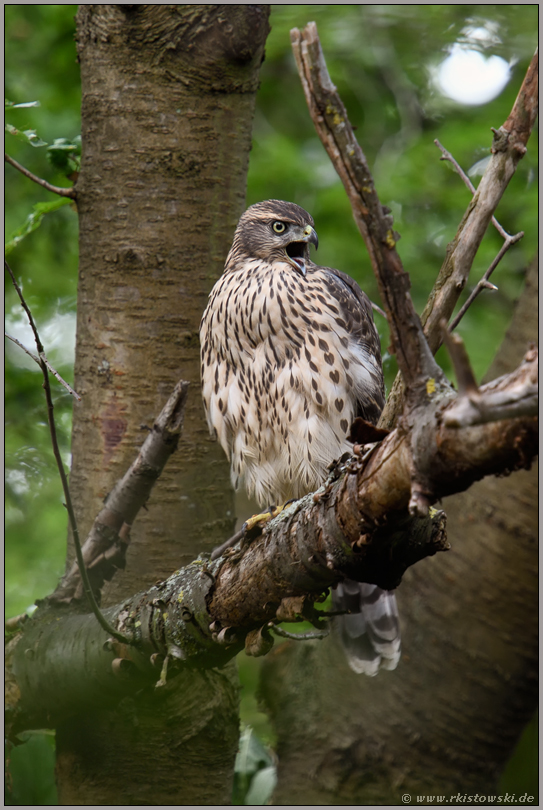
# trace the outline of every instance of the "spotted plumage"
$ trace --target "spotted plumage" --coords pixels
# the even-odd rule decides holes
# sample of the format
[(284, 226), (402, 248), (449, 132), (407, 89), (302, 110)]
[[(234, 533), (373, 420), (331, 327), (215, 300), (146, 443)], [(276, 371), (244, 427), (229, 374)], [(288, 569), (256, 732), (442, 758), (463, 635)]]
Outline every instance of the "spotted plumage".
[(236, 489), (242, 484), (262, 507), (302, 496), (322, 485), (330, 462), (353, 449), (346, 436), (356, 415), (375, 424), (384, 405), (384, 388), (379, 339), (368, 297), (350, 277), (337, 270), (316, 265), (309, 258), (309, 244), (319, 245), (312, 217), (294, 203), (272, 200), (251, 206), (240, 219), (222, 276), (213, 289), (200, 326), (203, 399), (210, 431), (217, 436), (231, 463), (232, 484)]

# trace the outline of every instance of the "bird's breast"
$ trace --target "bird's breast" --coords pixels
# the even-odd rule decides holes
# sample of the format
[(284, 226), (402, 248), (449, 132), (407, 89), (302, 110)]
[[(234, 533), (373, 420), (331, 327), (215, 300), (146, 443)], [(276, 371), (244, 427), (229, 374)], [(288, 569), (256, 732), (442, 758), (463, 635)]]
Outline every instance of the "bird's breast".
[(319, 486), (324, 479), (328, 464), (349, 448), (346, 437), (355, 414), (357, 398), (372, 372), (360, 346), (349, 334), (336, 304), (327, 298), (325, 281), (316, 268), (303, 277), (286, 263), (267, 265), (255, 261), (247, 263), (243, 272), (225, 273), (213, 290), (201, 326), (203, 395), (209, 422), (231, 460), (233, 485), (237, 486), (243, 478), (249, 493), (264, 504), (302, 495)]

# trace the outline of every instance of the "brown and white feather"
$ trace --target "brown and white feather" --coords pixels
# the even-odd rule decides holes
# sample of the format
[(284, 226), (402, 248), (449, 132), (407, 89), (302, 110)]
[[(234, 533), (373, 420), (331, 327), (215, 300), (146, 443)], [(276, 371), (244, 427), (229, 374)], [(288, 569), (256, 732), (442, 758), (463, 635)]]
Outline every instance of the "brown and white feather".
[(272, 201), (251, 207), (241, 218), (223, 275), (213, 289), (201, 324), (203, 396), (208, 422), (231, 461), (232, 483), (236, 489), (243, 482), (249, 494), (262, 506), (298, 498), (318, 487), (324, 481), (330, 462), (353, 448), (346, 438), (353, 419), (359, 415), (375, 423), (385, 402), (379, 343), (369, 299), (348, 276), (305, 259), (305, 275), (295, 269), (275, 247), (270, 224), (273, 220), (290, 221), (301, 226), (314, 223), (307, 213), (295, 205)]
[[(251, 206), (240, 219), (222, 276), (213, 288), (200, 326), (202, 391), (208, 424), (230, 459), (232, 484), (236, 489), (242, 484), (262, 507), (297, 499), (319, 487), (325, 481), (330, 463), (353, 448), (347, 438), (351, 424), (358, 415), (375, 425), (384, 406), (384, 388), (379, 339), (368, 297), (350, 277), (334, 269), (318, 266), (309, 259), (309, 243), (318, 244), (312, 216), (294, 203), (272, 200)], [(374, 676), (380, 667), (395, 668), (400, 648), (398, 617), (394, 595), (375, 586), (345, 581), (334, 593), (335, 608), (353, 613), (335, 620), (352, 669)]]

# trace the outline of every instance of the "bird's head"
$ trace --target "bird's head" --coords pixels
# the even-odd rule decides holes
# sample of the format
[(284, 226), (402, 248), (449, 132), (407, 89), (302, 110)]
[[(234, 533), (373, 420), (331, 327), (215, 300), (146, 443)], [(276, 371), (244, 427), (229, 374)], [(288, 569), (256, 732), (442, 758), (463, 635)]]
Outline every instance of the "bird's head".
[(280, 261), (289, 263), (295, 270), (305, 276), (306, 272), (306, 263), (309, 259), (309, 243), (318, 247), (318, 239), (312, 218), (304, 209), (293, 203), (275, 200), (270, 200), (250, 206), (240, 218), (227, 264), (233, 259), (239, 256), (264, 259), (270, 262)]

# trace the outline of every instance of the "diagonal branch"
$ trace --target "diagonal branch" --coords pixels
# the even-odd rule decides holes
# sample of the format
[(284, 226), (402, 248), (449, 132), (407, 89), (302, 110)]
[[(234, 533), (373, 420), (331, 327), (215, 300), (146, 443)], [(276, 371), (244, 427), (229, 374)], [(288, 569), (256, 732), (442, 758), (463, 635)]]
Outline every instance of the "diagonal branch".
[[(514, 235), (509, 235), (493, 215), (491, 221), (493, 225), (504, 240), (504, 243), (497, 255), (487, 270), (474, 288), (466, 301), (450, 324), (450, 331), (454, 330), (461, 320), (473, 302), (484, 289), (497, 290), (497, 287), (489, 282), (490, 277), (498, 265), (505, 254), (511, 246), (523, 238), (525, 232), (521, 231)], [(441, 160), (445, 160), (451, 163), (456, 171), (472, 194), (475, 194), (476, 190), (469, 178), (449, 151), (445, 149), (437, 139), (434, 142), (438, 147), (442, 153)]]
[(81, 397), (74, 390), (60, 375), (51, 364), (43, 352), (41, 353), (39, 357), (34, 354), (29, 350), (16, 338), (5, 332), (5, 337), (21, 348), (28, 356), (32, 358), (37, 365), (41, 367), (40, 358), (46, 365), (48, 369), (71, 395), (78, 401), (81, 401)]
[(408, 387), (424, 389), (427, 379), (444, 380), (443, 375), (433, 358), (409, 294), (410, 283), (395, 247), (398, 237), (392, 229), (392, 219), (384, 210), (378, 198), (365, 156), (355, 137), (344, 106), (328, 73), (315, 23), (309, 23), (303, 31), (291, 30), (291, 41), (308, 107), (317, 132), (345, 188), (351, 204), (355, 220), (365, 241), (386, 310), (390, 328), (392, 345), (397, 357), (399, 368)]
[(83, 560), (78, 528), (66, 474), (60, 452), (54, 416), (54, 409), (47, 365), (44, 359), (44, 349), (35, 322), (18, 283), (9, 264), (5, 261), (5, 266), (10, 276), (20, 300), (22, 306), (26, 313), (33, 332), (40, 359), (39, 363), (43, 376), (43, 386), (46, 398), (48, 422), (51, 439), (52, 447), (64, 494), (70, 525), (72, 529), (77, 560), (83, 584), (85, 594), (98, 624), (115, 638), (121, 641), (127, 640), (113, 628), (101, 612), (94, 596)]
[[(444, 513), (433, 511), (431, 522), (408, 516), (413, 469), (421, 480), (428, 473), (431, 490), (426, 493), (430, 502), (464, 489), (487, 474), (503, 474), (529, 465), (537, 452), (537, 420), (528, 416), (458, 428), (447, 425), (447, 416), (459, 402), (442, 396), (427, 402), (421, 423), (407, 429), (402, 425), (363, 453), (336, 465), (323, 487), (288, 507), (264, 528), (263, 533), (249, 544), (231, 549), (217, 560), (198, 559), (168, 579), (104, 612), (110, 621), (130, 642), (129, 647), (109, 640), (92, 617), (69, 615), (50, 604), (26, 622), (23, 637), (14, 650), (13, 667), (21, 698), (13, 729), (52, 725), (76, 707), (81, 712), (81, 700), (111, 700), (156, 683), (167, 658), (169, 678), (182, 666), (219, 667), (245, 647), (249, 655), (264, 655), (271, 647), (270, 631), (279, 622), (307, 618), (317, 626), (323, 623), (313, 605), (330, 586), (346, 577), (390, 588), (397, 586), (406, 568), (427, 556), (447, 548)], [(534, 379), (537, 372), (537, 352), (532, 348), (519, 369), (480, 389), (480, 397), (500, 393), (506, 397)]]
[(45, 180), (38, 177), (31, 172), (6, 153), (5, 154), (5, 161), (15, 168), (25, 176), (33, 181), (47, 190), (60, 196), (70, 198), (75, 200), (77, 196), (75, 188), (71, 187), (67, 188), (59, 187), (51, 184)]
[[(435, 145), (439, 148), (442, 154), (440, 160), (450, 162), (454, 169), (459, 175), (466, 186), (470, 191), (472, 195), (477, 191), (468, 176), (454, 157), (437, 139), (434, 140)], [(511, 235), (508, 234), (494, 216), (492, 216), (491, 221), (493, 225), (504, 240), (511, 239)], [(515, 241), (521, 238), (520, 234), (515, 235)]]
[[(431, 363), (429, 356), (437, 351), (441, 343), (440, 321), (444, 316), (448, 321), (464, 287), (476, 252), (500, 199), (523, 154), (537, 114), (537, 91), (538, 57), (536, 52), (510, 115), (505, 123), (495, 134), (490, 163), (453, 241), (421, 319), (424, 329), (423, 335), (408, 292), (409, 280), (402, 267), (395, 249), (396, 236), (392, 230), (392, 218), (383, 211), (376, 194), (373, 181), (363, 153), (355, 138), (344, 107), (327, 71), (315, 24), (310, 22), (302, 32), (297, 29), (291, 30), (291, 41), (308, 107), (317, 132), (344, 185), (352, 206), (354, 218), (365, 241), (384, 301), (400, 372), (387, 401), (380, 424), (388, 429), (394, 424), (403, 400), (402, 378), (412, 389), (415, 381), (420, 384), (432, 379), (443, 381), (442, 371)], [(476, 296), (489, 280), (491, 267), (477, 288)]]
[[(89, 573), (93, 589), (99, 592), (105, 580), (110, 580), (117, 569), (124, 567), (125, 554), (130, 540), (130, 529), (139, 511), (146, 503), (153, 487), (168, 460), (177, 447), (182, 428), (189, 383), (184, 381), (179, 381), (158, 417), (131, 467), (108, 495), (105, 505), (96, 518), (82, 548), (83, 561)], [(74, 564), (49, 599), (53, 602), (67, 602), (82, 597), (79, 566)]]
[(493, 130), (494, 136), (490, 161), (453, 240), (447, 250), (447, 255), (421, 318), (431, 348), (434, 353), (441, 344), (442, 337), (440, 322), (444, 317), (448, 322), (461, 293), (465, 286), (474, 258), (495, 210), (519, 162), (526, 152), (526, 145), (537, 116), (538, 106), (538, 52), (536, 51), (510, 114), (504, 124), (497, 130)]

